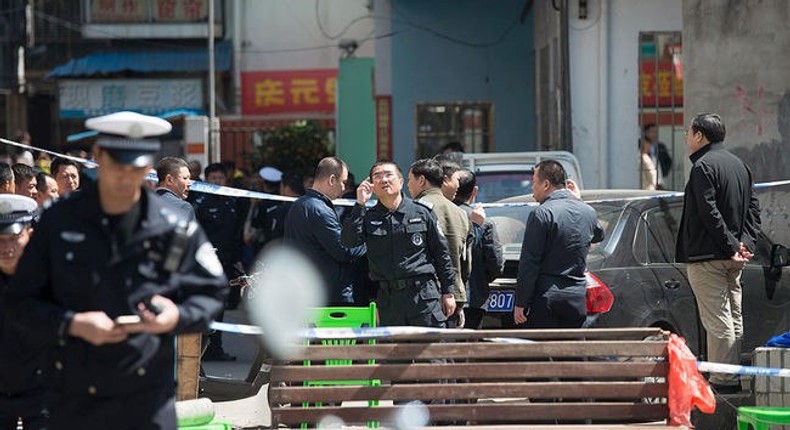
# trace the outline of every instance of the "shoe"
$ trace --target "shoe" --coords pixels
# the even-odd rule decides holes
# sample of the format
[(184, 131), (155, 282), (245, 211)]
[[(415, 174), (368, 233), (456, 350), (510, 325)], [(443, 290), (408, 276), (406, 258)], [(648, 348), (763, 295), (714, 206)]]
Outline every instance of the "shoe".
[(203, 355), (202, 360), (205, 361), (214, 361), (225, 362), (236, 361), (237, 357), (229, 354), (224, 351), (213, 353), (207, 353)]
[(715, 394), (723, 395), (728, 394), (735, 394), (741, 391), (741, 385), (724, 385), (720, 384), (710, 383), (710, 385), (713, 390)]

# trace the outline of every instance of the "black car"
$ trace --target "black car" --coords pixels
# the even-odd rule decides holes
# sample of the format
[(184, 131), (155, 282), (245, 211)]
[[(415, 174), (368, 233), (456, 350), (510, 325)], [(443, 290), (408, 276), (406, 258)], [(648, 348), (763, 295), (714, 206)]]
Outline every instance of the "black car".
[[(590, 327), (661, 327), (684, 336), (695, 355), (705, 350), (705, 336), (686, 274), (685, 265), (674, 262), (675, 244), (683, 206), (682, 193), (632, 190), (585, 190), (581, 197), (595, 208), (606, 233), (605, 241), (593, 245), (588, 256), (588, 323)], [(742, 274), (744, 329), (743, 352), (749, 352), (772, 336), (790, 330), (790, 272), (785, 245), (790, 244), (790, 225), (787, 206), (790, 202), (790, 186), (783, 185), (758, 189), (762, 212), (762, 230), (755, 255)], [(506, 199), (486, 209), (488, 217), (496, 224), (507, 261), (503, 276), (491, 283), (486, 326), (512, 327), (513, 292), (526, 219), (535, 206), (530, 195)]]

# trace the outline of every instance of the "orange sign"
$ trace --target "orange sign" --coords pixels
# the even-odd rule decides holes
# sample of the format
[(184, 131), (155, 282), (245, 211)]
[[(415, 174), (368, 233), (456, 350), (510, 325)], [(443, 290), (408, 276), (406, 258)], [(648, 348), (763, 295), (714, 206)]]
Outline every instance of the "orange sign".
[(641, 107), (660, 107), (683, 106), (683, 82), (682, 78), (676, 75), (674, 66), (672, 61), (642, 61), (640, 71), (641, 99)]
[(260, 71), (250, 72), (242, 72), (242, 113), (246, 115), (258, 115), (278, 113), (309, 112), (335, 112), (335, 97), (337, 73), (337, 69), (319, 69), (317, 70)]

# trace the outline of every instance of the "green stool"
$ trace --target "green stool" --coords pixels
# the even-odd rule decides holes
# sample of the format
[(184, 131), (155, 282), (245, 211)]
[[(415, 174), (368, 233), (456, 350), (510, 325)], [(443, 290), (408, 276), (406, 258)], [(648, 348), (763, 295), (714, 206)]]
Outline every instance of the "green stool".
[[(351, 328), (376, 327), (376, 304), (371, 302), (369, 307), (326, 307), (314, 309), (313, 326), (317, 328)], [(339, 386), (346, 385), (369, 386), (381, 386), (380, 380), (342, 380), (338, 381), (305, 381), (304, 386)], [(356, 344), (356, 339), (328, 339), (320, 341), (324, 345), (351, 345)], [(323, 365), (328, 366), (353, 366), (353, 360), (328, 360)], [(379, 423), (375, 421), (368, 421), (365, 426), (369, 428), (379, 428)], [(368, 400), (368, 407), (378, 406), (378, 400)], [(305, 360), (302, 365), (311, 366), (310, 360)], [(367, 340), (367, 344), (375, 344), (375, 339)], [(375, 364), (375, 360), (368, 360), (368, 364)], [(306, 428), (306, 423), (302, 423), (301, 428)], [(322, 406), (319, 402), (316, 406)]]
[(790, 407), (739, 407), (738, 410), (737, 420), (738, 430), (770, 430), (772, 425), (790, 425)]

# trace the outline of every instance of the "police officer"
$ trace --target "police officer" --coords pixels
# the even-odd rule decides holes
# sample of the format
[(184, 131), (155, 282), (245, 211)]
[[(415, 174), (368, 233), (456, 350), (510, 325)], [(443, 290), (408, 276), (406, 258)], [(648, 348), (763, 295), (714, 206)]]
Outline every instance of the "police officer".
[[(362, 182), (357, 189), (357, 203), (343, 223), (341, 241), (345, 247), (357, 247), (365, 242), (372, 278), (380, 283), (378, 302), (380, 322), (383, 326), (408, 325), (435, 327), (444, 327), (446, 318), (455, 312), (454, 286), (455, 276), (446, 240), (439, 231), (436, 218), (428, 204), (413, 201), (402, 194), (403, 178), (397, 166), (393, 162), (382, 161), (374, 164), (370, 172), (370, 177)], [(369, 210), (365, 205), (374, 192), (379, 202)], [(436, 283), (437, 275), (440, 282)]]
[[(44, 408), (44, 398), (46, 391), (43, 368), (45, 344), (34, 342), (20, 330), (14, 330), (0, 311), (0, 430), (16, 430), (18, 418), (22, 418), (23, 426), (25, 430), (46, 428), (46, 412)], [(37, 212), (36, 201), (27, 197), (11, 195), (0, 195), (0, 307), (3, 303), (5, 291), (10, 280), (16, 271), (18, 262), (31, 236), (31, 224)]]
[[(213, 194), (201, 193), (190, 193), (189, 196), (195, 196), (193, 202), (196, 218), (216, 250), (226, 276), (230, 279), (234, 279), (243, 274), (240, 268), (243, 220), (240, 209), (241, 202), (235, 198)], [(214, 331), (209, 337), (203, 360), (208, 361), (233, 361), (237, 358), (224, 351), (222, 343), (222, 332)], [(212, 163), (207, 166), (204, 171), (206, 182), (219, 186), (225, 186), (227, 182), (226, 169), (219, 163)], [(233, 285), (230, 290), (226, 305), (226, 309), (235, 309), (240, 301), (240, 285)], [(223, 321), (224, 313), (217, 317), (217, 321)]]
[(82, 192), (71, 194), (44, 212), (7, 291), (5, 304), (9, 320), (25, 330), (29, 337), (51, 342), (54, 352), (49, 429), (175, 429), (174, 334), (205, 331), (212, 319), (221, 311), (227, 283), (220, 262), (202, 230), (196, 223), (188, 223), (143, 184), (160, 146), (159, 140), (146, 138), (167, 133), (172, 127), (164, 120), (127, 111), (86, 120), (86, 127), (102, 132), (93, 148), (99, 174), (97, 183), (86, 184)]

